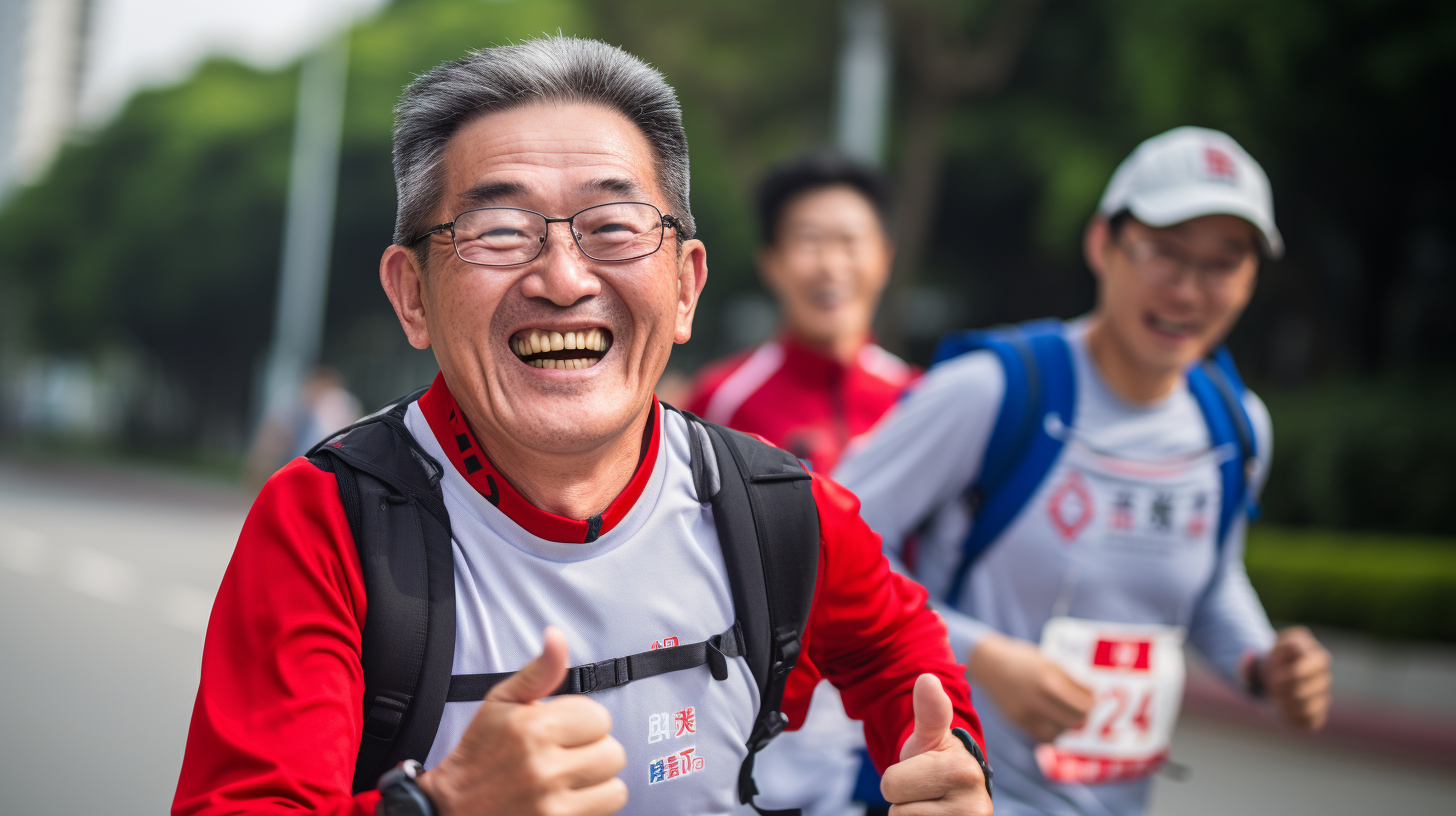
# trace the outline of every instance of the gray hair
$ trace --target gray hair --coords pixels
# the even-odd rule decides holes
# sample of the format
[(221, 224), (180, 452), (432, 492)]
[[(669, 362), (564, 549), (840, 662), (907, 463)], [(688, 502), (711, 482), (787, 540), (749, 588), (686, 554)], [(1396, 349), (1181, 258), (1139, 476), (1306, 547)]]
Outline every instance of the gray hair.
[(394, 109), (393, 158), (398, 203), (394, 242), (404, 246), (428, 229), (443, 191), (443, 158), (450, 139), (463, 126), (483, 115), (541, 101), (595, 103), (619, 112), (638, 127), (654, 150), (658, 185), (672, 213), (683, 226), (678, 238), (692, 237), (696, 228), (689, 207), (689, 168), (688, 147), (677, 96), (659, 72), (635, 56), (600, 41), (572, 37), (552, 36), (470, 52), (466, 57), (440, 65), (411, 82)]

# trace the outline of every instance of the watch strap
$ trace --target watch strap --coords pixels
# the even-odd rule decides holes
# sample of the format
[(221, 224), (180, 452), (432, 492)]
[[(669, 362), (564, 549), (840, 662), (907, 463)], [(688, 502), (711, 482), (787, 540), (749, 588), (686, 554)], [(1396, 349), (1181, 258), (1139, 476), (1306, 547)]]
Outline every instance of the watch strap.
[(988, 796), (994, 798), (992, 788), (992, 780), (994, 773), (981, 747), (972, 737), (966, 729), (958, 727), (952, 729), (951, 733), (961, 742), (976, 760), (982, 771)]
[(406, 760), (388, 771), (379, 778), (378, 789), (382, 796), (376, 809), (376, 816), (437, 816), (437, 811), (431, 801), (418, 784), (416, 777), (424, 770), (417, 760)]

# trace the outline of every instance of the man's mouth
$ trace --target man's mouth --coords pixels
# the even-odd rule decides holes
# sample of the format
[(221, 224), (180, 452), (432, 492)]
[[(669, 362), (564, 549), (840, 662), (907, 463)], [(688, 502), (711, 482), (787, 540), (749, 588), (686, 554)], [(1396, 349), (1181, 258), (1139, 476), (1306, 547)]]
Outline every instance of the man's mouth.
[(821, 309), (831, 309), (839, 307), (851, 299), (851, 289), (847, 286), (823, 286), (810, 291), (810, 301), (817, 307)]
[(534, 367), (563, 370), (578, 370), (593, 367), (605, 354), (612, 344), (612, 334), (602, 327), (582, 330), (562, 332), (538, 329), (527, 329), (516, 333), (510, 340), (511, 349), (522, 361)]
[(1186, 337), (1198, 335), (1199, 328), (1196, 323), (1167, 320), (1156, 315), (1149, 314), (1146, 319), (1146, 324), (1157, 333), (1177, 337)]

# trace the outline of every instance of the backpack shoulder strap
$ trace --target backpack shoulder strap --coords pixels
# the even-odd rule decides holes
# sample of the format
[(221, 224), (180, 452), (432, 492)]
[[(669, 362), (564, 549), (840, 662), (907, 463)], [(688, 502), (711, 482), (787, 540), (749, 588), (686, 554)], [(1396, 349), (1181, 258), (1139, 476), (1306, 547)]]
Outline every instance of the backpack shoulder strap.
[(454, 582), (449, 520), (440, 490), (441, 466), (420, 448), (403, 423), (403, 415), (418, 392), (318, 444), (307, 456), (318, 466), (334, 473), (362, 565), (367, 601), (361, 656), (365, 684), (363, 730), (353, 781), (354, 792), (372, 789), (383, 772), (403, 760), (425, 758), (434, 740), (450, 684), (455, 632)]
[[(748, 752), (739, 774), (739, 800), (750, 805), (757, 792), (752, 776), (755, 754), (785, 728), (788, 718), (780, 711), (787, 678), (797, 661), (814, 594), (819, 554), (819, 519), (810, 484), (811, 476), (793, 455), (750, 436), (680, 412), (688, 421), (694, 475), (699, 501), (711, 505), (724, 556), (737, 616), (745, 642), (745, 658), (760, 690), (760, 708), (748, 741)], [(717, 468), (697, 465), (707, 461), (710, 450)]]
[(973, 564), (1013, 521), (1038, 488), (1062, 451), (1062, 440), (1046, 432), (1047, 414), (1056, 414), (1063, 426), (1073, 425), (1075, 405), (1075, 375), (1069, 347), (1060, 321), (1045, 320), (980, 332), (963, 333), (957, 342), (963, 352), (984, 349), (996, 354), (1006, 378), (1002, 402), (983, 456), (980, 473), (968, 488), (966, 497), (974, 520), (945, 598), (953, 604), (959, 597)]
[(1188, 386), (1203, 414), (1209, 430), (1213, 447), (1231, 446), (1234, 452), (1220, 464), (1221, 496), (1216, 545), (1222, 550), (1239, 512), (1247, 512), (1252, 516), (1258, 513), (1250, 488), (1257, 463), (1256, 441), (1251, 421), (1241, 400), (1246, 388), (1226, 347), (1221, 346), (1208, 358), (1189, 370), (1187, 377)]

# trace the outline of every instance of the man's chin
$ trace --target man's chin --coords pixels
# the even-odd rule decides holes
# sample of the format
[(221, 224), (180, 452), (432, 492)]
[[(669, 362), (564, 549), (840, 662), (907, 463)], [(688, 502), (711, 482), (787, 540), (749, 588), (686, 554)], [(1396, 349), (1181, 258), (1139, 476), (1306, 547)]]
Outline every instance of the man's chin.
[(513, 442), (538, 451), (560, 454), (585, 452), (602, 446), (627, 429), (640, 412), (641, 406), (628, 395), (632, 392), (607, 370), (588, 377), (591, 372), (532, 369), (523, 376), (511, 377), (504, 395), (501, 425)]

